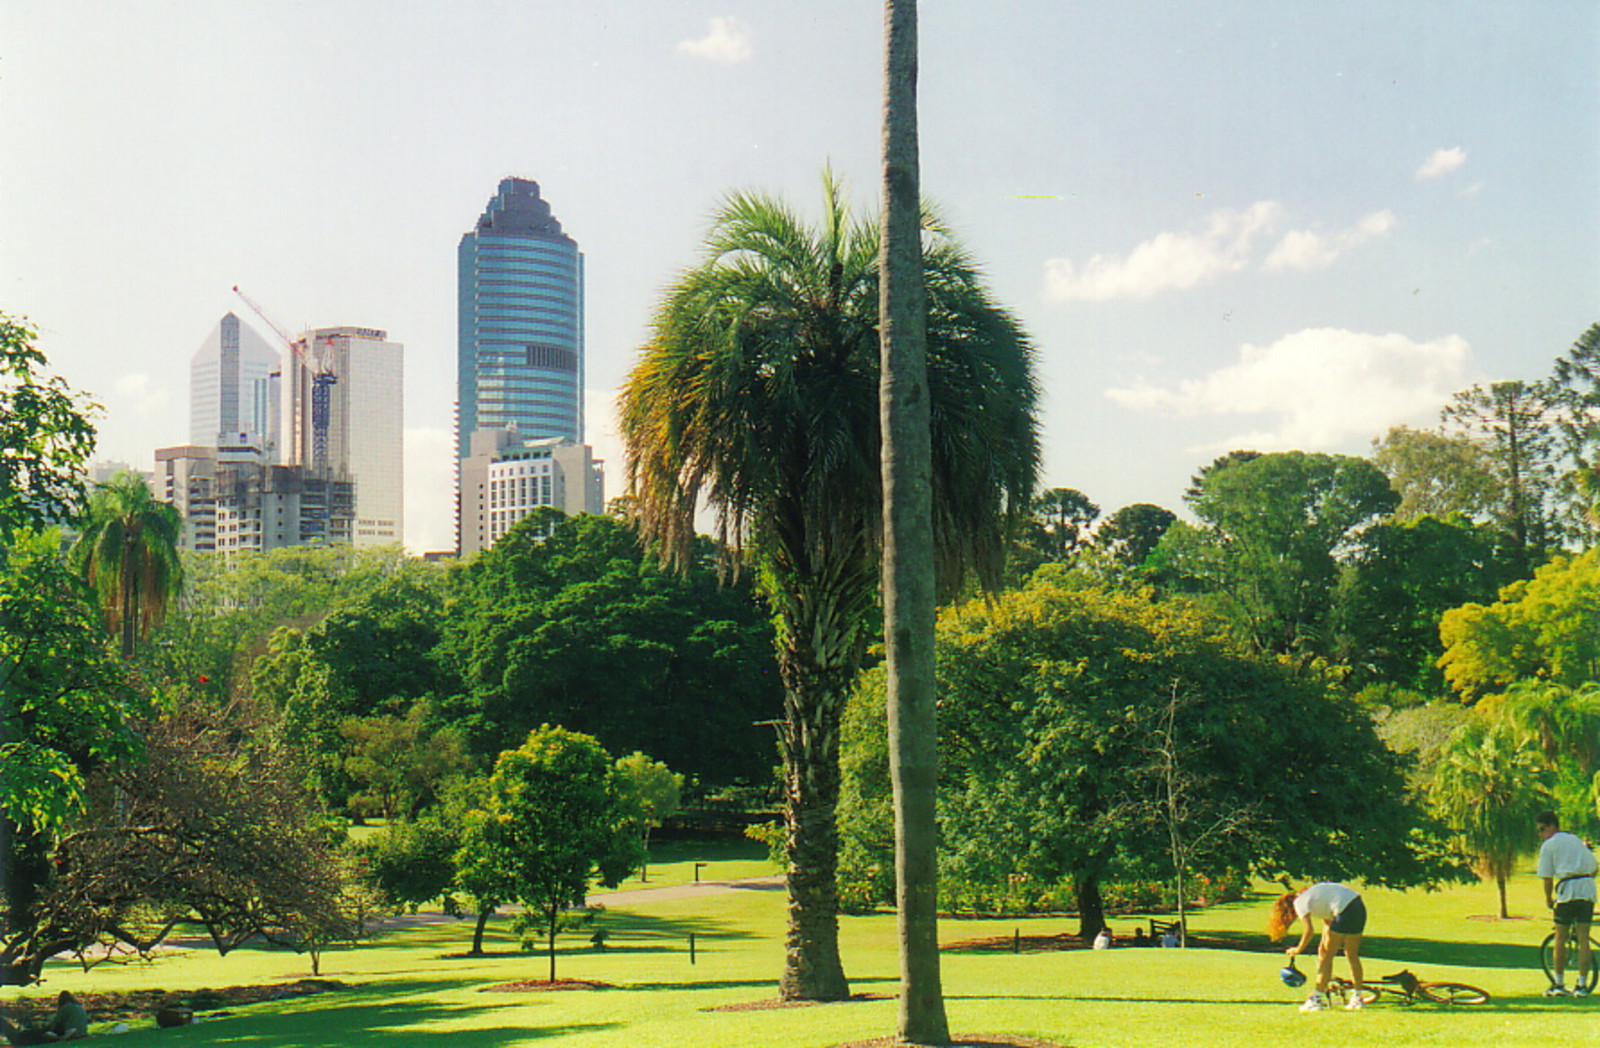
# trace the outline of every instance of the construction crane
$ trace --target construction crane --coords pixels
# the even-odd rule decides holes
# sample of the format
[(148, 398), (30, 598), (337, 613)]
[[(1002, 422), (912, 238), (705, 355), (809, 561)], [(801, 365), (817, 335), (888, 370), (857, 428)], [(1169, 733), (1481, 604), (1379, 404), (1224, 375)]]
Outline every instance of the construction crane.
[(318, 470), (326, 470), (328, 466), (328, 439), (331, 417), (331, 387), (337, 383), (337, 377), (315, 344), (315, 338), (293, 339), (269, 317), (261, 306), (238, 286), (234, 285), (232, 289), (286, 346), (294, 359), (304, 366), (311, 376), (311, 465)]

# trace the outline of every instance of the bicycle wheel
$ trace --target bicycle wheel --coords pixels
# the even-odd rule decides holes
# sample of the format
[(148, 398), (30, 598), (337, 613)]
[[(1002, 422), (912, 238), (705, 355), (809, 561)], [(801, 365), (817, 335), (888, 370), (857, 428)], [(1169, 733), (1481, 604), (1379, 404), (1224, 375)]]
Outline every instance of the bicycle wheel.
[[(1600, 977), (1600, 945), (1591, 934), (1591, 965), (1586, 978), (1581, 981), (1586, 991), (1593, 992)], [(1557, 934), (1553, 932), (1544, 939), (1541, 949), (1541, 961), (1544, 973), (1551, 984), (1555, 983), (1554, 966), (1554, 946)], [(1575, 931), (1569, 929), (1565, 932), (1569, 937), (1565, 958), (1567, 970), (1577, 981), (1577, 937)]]
[(1460, 1004), (1483, 1004), (1489, 1002), (1490, 996), (1485, 990), (1466, 984), (1451, 982), (1432, 982), (1420, 984), (1418, 990), (1420, 995), (1433, 1002), (1447, 1005)]

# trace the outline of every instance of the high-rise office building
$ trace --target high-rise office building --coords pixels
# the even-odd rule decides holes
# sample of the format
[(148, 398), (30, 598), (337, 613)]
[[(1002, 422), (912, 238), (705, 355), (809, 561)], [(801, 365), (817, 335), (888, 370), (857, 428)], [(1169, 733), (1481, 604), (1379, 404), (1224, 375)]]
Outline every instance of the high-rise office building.
[(403, 541), (403, 346), (389, 341), (383, 330), (354, 327), (333, 327), (306, 332), (295, 341), (293, 350), (285, 357), (280, 398), (283, 407), (276, 462), (304, 468), (307, 476), (351, 481), (354, 491), (354, 519), (349, 540), (358, 546), (391, 544)]
[(265, 440), (274, 422), (270, 394), (271, 375), (279, 369), (278, 355), (264, 339), (230, 312), (224, 316), (191, 360), (190, 422), (190, 444), (211, 447), (240, 440), (242, 434), (257, 440)]
[(524, 439), (558, 438), (581, 444), (584, 439), (582, 390), (584, 381), (583, 256), (541, 196), (537, 182), (506, 177), (475, 226), (461, 238), (458, 253), (458, 387), (457, 456), (468, 457), (474, 431), (515, 427)]

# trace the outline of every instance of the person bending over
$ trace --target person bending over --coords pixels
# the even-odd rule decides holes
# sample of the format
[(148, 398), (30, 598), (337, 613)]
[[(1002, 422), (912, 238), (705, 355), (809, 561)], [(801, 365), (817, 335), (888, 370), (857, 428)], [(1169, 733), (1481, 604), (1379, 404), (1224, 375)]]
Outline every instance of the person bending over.
[(1346, 1008), (1361, 1009), (1364, 974), (1359, 952), (1367, 917), (1365, 905), (1359, 893), (1339, 883), (1322, 882), (1297, 893), (1289, 893), (1276, 900), (1269, 921), (1269, 930), (1274, 941), (1282, 938), (1299, 918), (1306, 924), (1300, 942), (1285, 951), (1291, 960), (1307, 948), (1316, 929), (1317, 922), (1322, 922), (1322, 935), (1318, 950), (1318, 968), (1313, 990), (1300, 1010), (1310, 1012), (1328, 1008), (1327, 992), (1335, 955), (1343, 951), (1350, 966), (1354, 990), (1347, 999)]
[[(1546, 906), (1552, 909), (1556, 935), (1553, 960), (1554, 983), (1544, 992), (1548, 996), (1587, 996), (1588, 974), (1594, 962), (1590, 944), (1590, 931), (1596, 899), (1596, 857), (1580, 838), (1569, 832), (1561, 830), (1556, 813), (1545, 811), (1535, 817), (1536, 830), (1542, 841), (1535, 872), (1543, 881)], [(1578, 978), (1575, 988), (1568, 990), (1565, 985), (1566, 953), (1566, 930), (1570, 928), (1576, 930), (1578, 945), (1577, 969)]]

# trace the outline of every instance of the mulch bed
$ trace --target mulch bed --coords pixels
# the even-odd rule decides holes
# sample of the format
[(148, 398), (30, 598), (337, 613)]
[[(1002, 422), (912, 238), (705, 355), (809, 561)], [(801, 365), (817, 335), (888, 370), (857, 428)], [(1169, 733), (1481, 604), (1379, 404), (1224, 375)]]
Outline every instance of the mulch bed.
[(533, 992), (614, 989), (614, 984), (596, 981), (569, 979), (558, 979), (553, 981), (547, 980), (526, 980), (504, 983), (482, 988), (478, 992)]
[[(161, 1005), (174, 1001), (184, 1001), (195, 1013), (351, 989), (349, 985), (335, 980), (305, 979), (293, 983), (178, 990), (151, 989), (119, 993), (75, 993), (94, 1022), (150, 1020)], [(56, 996), (52, 994), (44, 997), (14, 1000), (4, 1007), (8, 1013), (20, 1016), (25, 1024), (41, 1025), (54, 1015)]]

